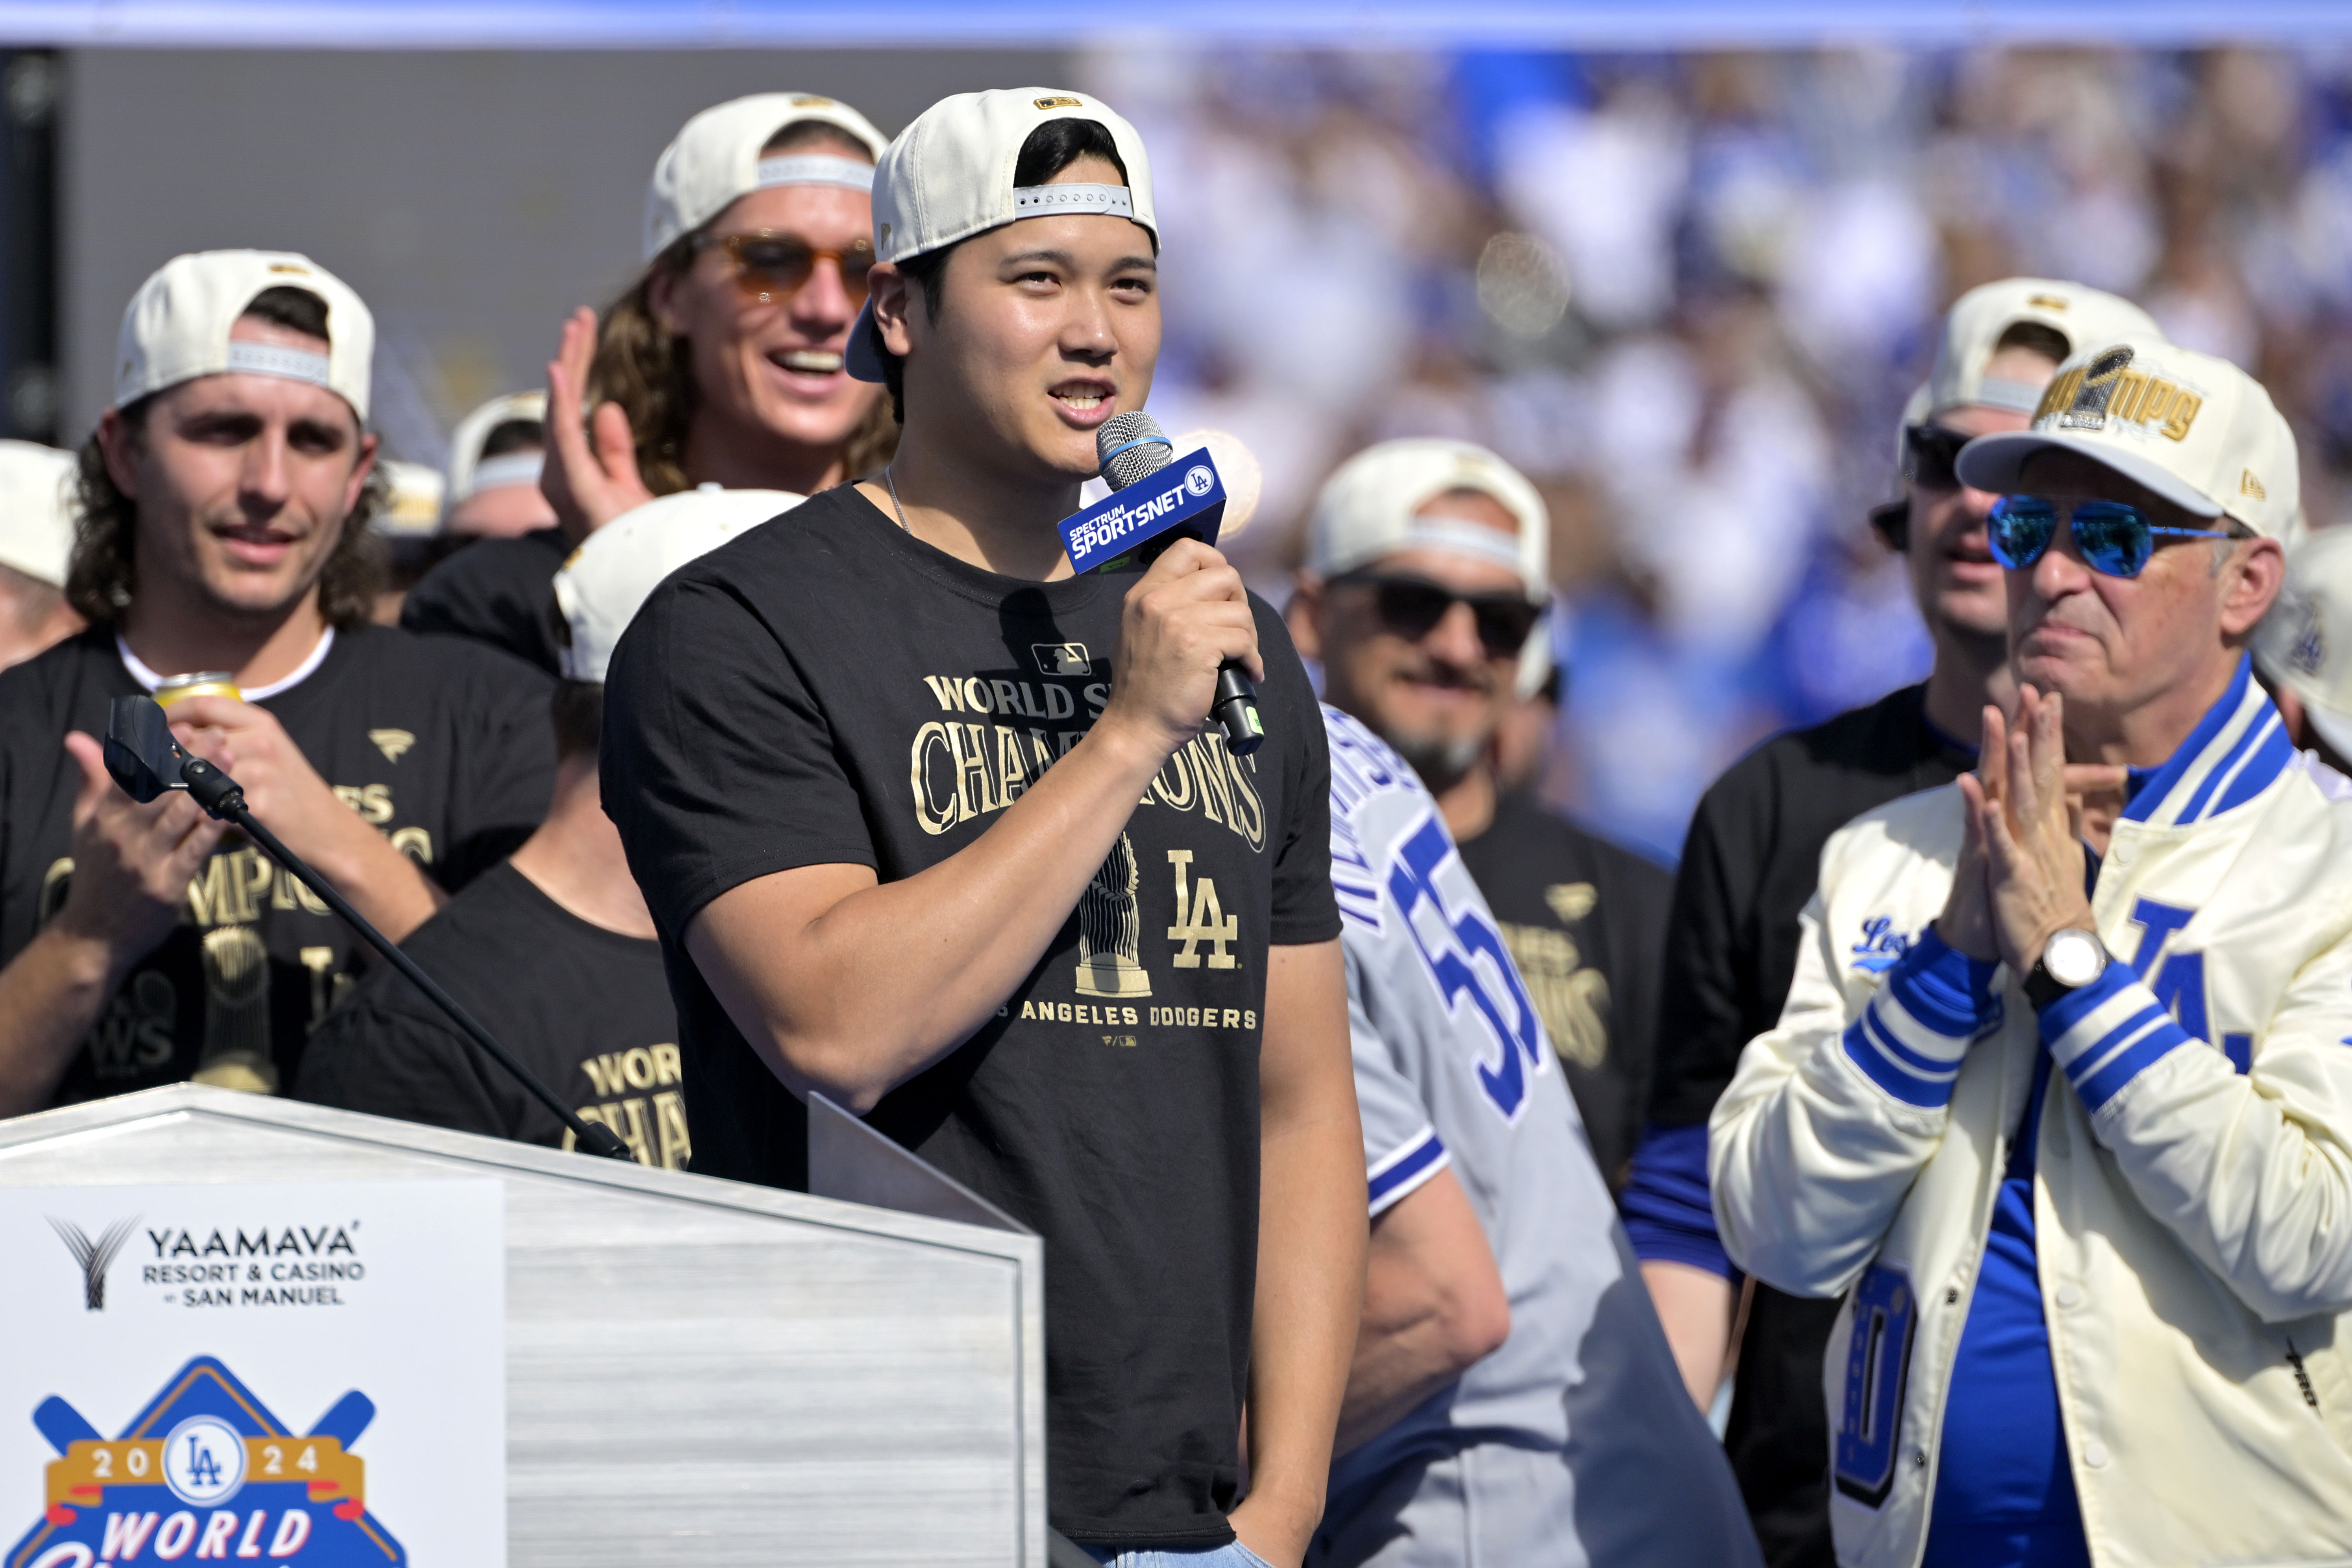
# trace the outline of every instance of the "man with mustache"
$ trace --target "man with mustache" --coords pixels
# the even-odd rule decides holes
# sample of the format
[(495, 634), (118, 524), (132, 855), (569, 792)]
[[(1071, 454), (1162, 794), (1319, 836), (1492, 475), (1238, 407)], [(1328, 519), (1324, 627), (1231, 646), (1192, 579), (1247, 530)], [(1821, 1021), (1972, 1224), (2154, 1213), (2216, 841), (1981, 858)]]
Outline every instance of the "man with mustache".
[(199, 671), (219, 679), (168, 709), (180, 742), (237, 777), (255, 813), (395, 941), (423, 922), (456, 887), (520, 843), (547, 808), (554, 767), (545, 679), (518, 660), (473, 646), (369, 625), (380, 569), (367, 521), (383, 501), (367, 410), (373, 322), (356, 293), (306, 257), (246, 250), (181, 256), (147, 279), (124, 313), (113, 399), (80, 457), (81, 522), (67, 595), (91, 627), (0, 678), (0, 1116), (190, 1079), (268, 1092), (291, 1080), (310, 1031), (358, 969), (357, 940), (311, 891), (175, 791), (141, 806), (112, 784), (100, 759), (110, 701)]
[[(2343, 1439), (2352, 1265), (2352, 799), (2341, 776), (2295, 751), (2247, 651), (2285, 575), (2280, 542), (2297, 518), (2297, 445), (2262, 386), (2233, 365), (2141, 333), (2089, 344), (2060, 367), (2028, 430), (1981, 436), (1958, 454), (1958, 478), (1996, 496), (1987, 542), (2005, 574), (2016, 714), (1986, 705), (1979, 769), (1857, 817), (1828, 841), (1780, 1025), (1750, 1043), (1708, 1126), (1712, 1202), (1731, 1258), (1792, 1296), (1843, 1299), (1824, 1357), (1831, 1518), (1838, 1560), (1852, 1568), (2340, 1563), (2352, 1553), (2352, 1453)], [(2114, 789), (2070, 800), (2068, 762), (2118, 773)]]
[(1528, 794), (1499, 788), (1494, 767), (1496, 737), (1516, 706), (1522, 658), (1537, 657), (1549, 587), (1549, 515), (1534, 487), (1494, 453), (1464, 442), (1411, 437), (1380, 444), (1349, 460), (1324, 487), (1310, 526), (1307, 561), (1286, 614), (1305, 656), (1323, 661), (1326, 700), (1361, 721), (1408, 761), (1432, 793), (1529, 987), (1607, 1183), (1614, 1189), (1640, 1130), (1648, 1085), (1661, 946), (1672, 882), (1660, 868), (1563, 820)]
[[(1291, 619), (1294, 639), (1324, 658), (1332, 774), (1332, 881), (1346, 924), (1350, 1031), (1372, 1226), (1364, 1310), (1340, 1420), (1328, 1512), (1311, 1560), (1319, 1568), (1435, 1568), (1442, 1564), (1568, 1562), (1713, 1567), (1760, 1561), (1729, 1468), (1698, 1413), (1678, 1395), (1679, 1378), (1565, 1083), (1578, 1064), (1565, 1031), (1607, 1026), (1605, 992), (1564, 1016), (1561, 968), (1539, 942), (1576, 939), (1509, 918), (1494, 891), (1540, 906), (1546, 879), (1583, 887), (1583, 907), (1547, 913), (1596, 924), (1592, 888), (1622, 921), (1620, 867), (1647, 873), (1653, 918), (1664, 918), (1665, 875), (1517, 799), (1498, 807), (1489, 762), (1495, 731), (1517, 701), (1518, 661), (1543, 602), (1548, 516), (1532, 486), (1489, 451), (1455, 441), (1404, 440), (1377, 446), (1342, 466), (1319, 495)], [(1489, 854), (1455, 853), (1448, 821), (1465, 822)], [(1635, 1104), (1638, 1086), (1601, 1107)]]

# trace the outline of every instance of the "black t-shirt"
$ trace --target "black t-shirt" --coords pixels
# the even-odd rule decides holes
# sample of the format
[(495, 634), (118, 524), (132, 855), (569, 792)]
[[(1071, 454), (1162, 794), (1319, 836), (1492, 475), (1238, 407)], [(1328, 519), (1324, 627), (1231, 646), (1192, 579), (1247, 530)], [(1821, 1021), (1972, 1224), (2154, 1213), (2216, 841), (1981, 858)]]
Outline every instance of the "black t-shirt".
[[(1975, 759), (1926, 722), (1922, 686), (1914, 685), (1813, 727), (1775, 737), (1734, 765), (1706, 793), (1694, 817), (1679, 869), (1670, 926), (1651, 1122), (1661, 1129), (1705, 1124), (1748, 1043), (1777, 1024), (1794, 971), (1801, 910), (1817, 889), (1820, 856), (1830, 836), (1853, 817), (1907, 794), (1948, 784)], [(1828, 1421), (1821, 1396), (1823, 1353), (1839, 1302), (1789, 1296), (1758, 1281), (1740, 1349), (1726, 1446), (1772, 1568), (1832, 1568), (1827, 1493)]]
[[(320, 664), (289, 688), (262, 700), (315, 770), (345, 801), (447, 888), (456, 889), (515, 848), (546, 812), (555, 764), (547, 678), (516, 660), (460, 641), (363, 626), (338, 632)], [(315, 895), (234, 832), (190, 883), (177, 929), (127, 975), (60, 1082), (54, 1103), (71, 1103), (190, 1079), (206, 1061), (270, 1062), (281, 1087), (291, 1087), (309, 1032), (363, 967), (367, 948)], [(61, 742), (71, 729), (103, 737), (111, 699), (145, 689), (121, 660), (111, 628), (97, 626), (0, 675), (0, 964), (13, 960), (65, 899), (71, 872), (71, 812), (83, 775)]]
[(1621, 1184), (1644, 1120), (1655, 1036), (1659, 980), (1673, 882), (1662, 867), (1568, 823), (1522, 793), (1502, 796), (1487, 831), (1459, 845), (1465, 864), (1493, 910), (1560, 1058), (1600, 1167), (1613, 1192)]
[[(868, 1122), (1041, 1232), (1045, 1240), (1050, 1513), (1075, 1540), (1137, 1546), (1229, 1541), (1255, 1277), (1259, 1159), (1258, 1051), (1268, 946), (1331, 941), (1340, 929), (1328, 881), (1327, 744), (1314, 697), (1276, 614), (1255, 599), (1270, 740), (1250, 759), (1233, 758), (1210, 730), (1166, 763), (1045, 957), (986, 1027), (937, 1066), (885, 1096)], [(679, 943), (688, 921), (717, 895), (753, 879), (805, 864), (859, 863), (898, 881), (970, 847), (1042, 770), (1080, 741), (1105, 703), (1128, 576), (1094, 574), (1041, 584), (987, 574), (910, 538), (850, 487), (840, 487), (681, 569), (654, 592), (620, 644), (607, 681), (603, 794), (660, 930), (678, 1013), (697, 1171), (782, 1185), (805, 1184), (805, 1113), (738, 1034)]]
[(484, 539), (465, 547), (434, 567), (411, 590), (402, 605), (401, 626), (416, 633), (454, 635), (486, 643), (540, 667), (551, 675), (561, 672), (551, 617), (556, 604), (552, 579), (573, 548), (560, 528), (550, 527), (515, 537)]
[[(683, 1169), (689, 1152), (675, 1018), (657, 942), (604, 930), (564, 910), (509, 863), (488, 871), (402, 943), (405, 952), (499, 1041), (586, 1120), (612, 1126), (643, 1163)], [(550, 1146), (569, 1147), (571, 1136), (559, 1119), (476, 1047), (421, 991), (387, 965), (379, 965), (313, 1032), (294, 1095), (304, 1100)]]

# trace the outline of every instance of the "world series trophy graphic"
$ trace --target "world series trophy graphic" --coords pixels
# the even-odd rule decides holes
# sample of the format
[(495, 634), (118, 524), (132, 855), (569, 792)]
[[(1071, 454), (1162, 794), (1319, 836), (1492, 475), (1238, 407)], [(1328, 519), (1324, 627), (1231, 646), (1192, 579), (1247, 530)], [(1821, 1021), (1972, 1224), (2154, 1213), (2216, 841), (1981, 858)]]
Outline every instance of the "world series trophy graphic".
[(1147, 997), (1152, 994), (1149, 976), (1139, 963), (1140, 926), (1137, 895), (1139, 873), (1129, 835), (1123, 832), (1080, 898), (1077, 913), (1080, 942), (1075, 988), (1079, 994), (1102, 997)]

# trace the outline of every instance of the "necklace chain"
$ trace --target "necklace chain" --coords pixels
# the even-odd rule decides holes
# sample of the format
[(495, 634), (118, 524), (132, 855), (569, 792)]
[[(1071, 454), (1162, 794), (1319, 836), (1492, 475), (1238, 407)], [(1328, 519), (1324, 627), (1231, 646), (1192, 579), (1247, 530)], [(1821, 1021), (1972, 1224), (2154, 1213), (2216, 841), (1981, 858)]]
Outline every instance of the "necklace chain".
[(911, 535), (911, 530), (895, 486), (894, 469), (895, 464), (886, 466), (885, 474), (886, 483), (892, 500), (902, 531)]

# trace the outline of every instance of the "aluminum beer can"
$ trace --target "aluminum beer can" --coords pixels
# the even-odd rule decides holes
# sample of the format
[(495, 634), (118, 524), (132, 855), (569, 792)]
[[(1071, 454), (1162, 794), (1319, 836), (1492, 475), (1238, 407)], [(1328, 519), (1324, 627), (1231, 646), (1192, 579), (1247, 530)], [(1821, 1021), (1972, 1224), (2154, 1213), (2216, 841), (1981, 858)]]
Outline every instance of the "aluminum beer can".
[(176, 675), (162, 679), (152, 695), (158, 705), (167, 710), (180, 700), (200, 696), (216, 696), (241, 700), (241, 692), (231, 671), (205, 671)]

